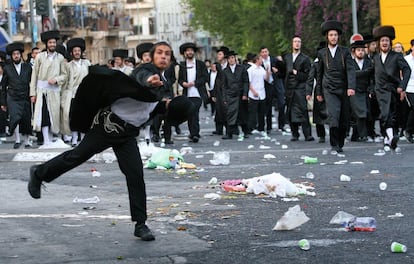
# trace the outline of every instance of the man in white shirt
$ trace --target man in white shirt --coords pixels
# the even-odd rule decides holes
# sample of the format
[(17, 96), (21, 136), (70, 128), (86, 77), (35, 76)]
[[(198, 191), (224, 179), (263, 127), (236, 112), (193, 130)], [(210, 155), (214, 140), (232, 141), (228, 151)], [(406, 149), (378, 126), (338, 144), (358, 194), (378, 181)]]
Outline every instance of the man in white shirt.
[(406, 96), (405, 100), (407, 100), (409, 107), (408, 115), (407, 119), (406, 128), (404, 132), (405, 137), (406, 137), (408, 142), (413, 143), (414, 143), (413, 135), (414, 131), (414, 40), (411, 40), (411, 53), (407, 55), (404, 57), (411, 69), (411, 73), (410, 78), (407, 85), (406, 91)]

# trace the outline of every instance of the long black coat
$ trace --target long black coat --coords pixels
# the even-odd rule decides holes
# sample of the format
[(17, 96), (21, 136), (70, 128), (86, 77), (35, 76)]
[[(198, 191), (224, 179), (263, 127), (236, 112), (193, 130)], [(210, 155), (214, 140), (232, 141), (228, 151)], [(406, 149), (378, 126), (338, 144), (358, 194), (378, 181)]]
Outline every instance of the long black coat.
[(236, 65), (234, 73), (232, 73), (230, 66), (226, 67), (223, 71), (224, 83), (224, 102), (226, 114), (227, 125), (236, 125), (238, 116), (239, 106), (240, 101), (242, 94), (247, 95), (249, 87), (249, 80), (246, 68), (241, 65)]
[(387, 119), (389, 114), (391, 101), (391, 96), (396, 96), (397, 88), (401, 88), (405, 90), (408, 83), (410, 77), (411, 71), (410, 67), (404, 58), (403, 54), (395, 52), (391, 50), (388, 54), (384, 63), (382, 62), (380, 53), (375, 54), (373, 58), (375, 77), (375, 95), (377, 99), (379, 105), (380, 111), (380, 119), (383, 120)]
[[(208, 97), (206, 88), (206, 84), (208, 81), (208, 72), (204, 62), (200, 61), (201, 60), (196, 60), (196, 73), (195, 86), (197, 89), (200, 95), (203, 102), (207, 103)], [(179, 79), (178, 81), (180, 85), (184, 87), (183, 84), (184, 82), (188, 82), (187, 73), (187, 61), (180, 62)], [(186, 97), (188, 93), (188, 92), (187, 88), (183, 88), (183, 93)]]
[(350, 97), (350, 103), (353, 116), (357, 118), (367, 118), (368, 112), (369, 111), (368, 104), (368, 93), (371, 89), (370, 86), (373, 85), (374, 74), (374, 70), (370, 59), (364, 59), (362, 69), (360, 69), (356, 61), (354, 59), (354, 66), (356, 70), (356, 80), (355, 95)]
[(215, 122), (219, 124), (223, 124), (223, 126), (226, 122), (226, 114), (224, 104), (224, 80), (223, 71), (222, 67), (220, 63), (215, 63), (217, 71), (217, 74), (216, 74), (214, 86), (211, 92), (211, 96), (215, 98), (216, 98), (215, 107)]
[[(284, 60), (286, 67), (285, 87), (286, 91), (285, 95), (287, 100), (287, 117), (288, 121), (298, 123), (304, 122), (308, 122), (309, 118), (308, 113), (306, 97), (306, 82), (308, 78), (311, 65), (309, 57), (300, 52), (296, 59), (293, 63), (293, 57), (292, 53), (284, 55)], [(297, 75), (293, 74), (294, 68), (297, 72)]]
[(317, 72), (317, 64), (319, 63), (316, 59), (311, 65), (311, 66), (306, 85), (306, 95), (310, 95), (311, 97), (313, 94), (313, 108), (312, 112), (313, 116), (313, 123), (316, 124), (321, 125), (326, 124), (327, 120), (327, 114), (326, 105), (325, 101), (319, 102), (316, 97), (316, 93), (315, 89), (316, 87), (314, 84), (316, 78)]

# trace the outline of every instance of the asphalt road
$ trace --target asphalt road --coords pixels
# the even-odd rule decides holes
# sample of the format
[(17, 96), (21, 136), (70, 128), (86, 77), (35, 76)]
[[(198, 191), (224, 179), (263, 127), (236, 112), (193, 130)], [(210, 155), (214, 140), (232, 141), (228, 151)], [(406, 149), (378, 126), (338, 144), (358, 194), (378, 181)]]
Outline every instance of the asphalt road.
[[(320, 144), (316, 142), (289, 142), (290, 137), (273, 129), (269, 141), (254, 135), (240, 143), (237, 139), (225, 140), (211, 134), (213, 123), (207, 112), (203, 112), (202, 125), (202, 138), (198, 144), (188, 143), (185, 136), (175, 138), (173, 148), (192, 147), (192, 152), (184, 155), (185, 161), (196, 165), (198, 170), (188, 170), (183, 175), (173, 171), (145, 169), (148, 199), (149, 227), (155, 232), (156, 240), (152, 242), (143, 242), (133, 236), (133, 225), (130, 221), (128, 201), (125, 181), (117, 166), (117, 162), (88, 162), (67, 173), (52, 183), (46, 184), (47, 189), (42, 191), (42, 199), (33, 201), (27, 192), (28, 168), (43, 157), (49, 157), (64, 150), (12, 149), (12, 143), (0, 144), (0, 263), (43, 263), (262, 263), (414, 263), (413, 236), (414, 145), (400, 141), (401, 153), (389, 152), (382, 156), (375, 155), (383, 146), (379, 143), (363, 143), (347, 142), (344, 148), (344, 157), (324, 153), (330, 149), (328, 143)], [(283, 201), (280, 197), (274, 198), (264, 195), (224, 192), (219, 186), (208, 183), (213, 176), (219, 181), (247, 178), (269, 174), (277, 171), (295, 183), (307, 182), (314, 186), (315, 196), (300, 196), (298, 201)], [(378, 229), (374, 232), (347, 232), (339, 226), (329, 224), (330, 219), (340, 210), (354, 215), (375, 217)], [(296, 229), (288, 231), (276, 231), (272, 229), (285, 212), (295, 205), (299, 205), (310, 220)], [(229, 151), (231, 164), (215, 166), (209, 164), (214, 152)], [(407, 253), (391, 253), (390, 246), (394, 240), (407, 245)], [(91, 198), (96, 196), (101, 200), (95, 204), (81, 204), (73, 202), (74, 198)], [(303, 252), (296, 243), (304, 237), (310, 241), (311, 249)], [(319, 158), (317, 164), (304, 164), (303, 155)], [(213, 200), (203, 197), (210, 193), (220, 194), (220, 199)], [(351, 182), (339, 181), (341, 173), (350, 176)], [(101, 172), (101, 177), (92, 177), (91, 168)], [(383, 191), (378, 188), (381, 182), (387, 182), (387, 189)], [(314, 179), (305, 179), (306, 172), (311, 172), (315, 175)], [(13, 161), (17, 157), (26, 157), (27, 161)], [(267, 154), (275, 155), (274, 159), (263, 158)], [(110, 156), (110, 152), (106, 152), (101, 158)], [(183, 133), (188, 129), (182, 124)]]

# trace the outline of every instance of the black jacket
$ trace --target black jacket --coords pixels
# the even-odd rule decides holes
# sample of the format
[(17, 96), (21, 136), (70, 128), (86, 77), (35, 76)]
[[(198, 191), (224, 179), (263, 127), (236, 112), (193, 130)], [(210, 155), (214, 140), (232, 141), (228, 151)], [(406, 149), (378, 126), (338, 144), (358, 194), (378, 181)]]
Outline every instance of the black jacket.
[[(201, 60), (196, 60), (196, 73), (195, 86), (197, 89), (201, 97), (204, 102), (207, 102), (208, 97), (206, 88), (206, 84), (208, 81), (208, 72), (204, 62), (200, 61)], [(180, 63), (179, 78), (179, 84), (184, 87), (183, 83), (188, 81), (187, 74), (187, 65), (186, 61), (184, 61)], [(186, 97), (187, 96), (188, 92), (187, 88), (183, 88), (183, 93)]]
[(227, 96), (234, 97), (239, 97), (243, 95), (247, 96), (248, 95), (249, 87), (249, 80), (247, 71), (245, 67), (237, 64), (235, 67), (235, 70), (233, 74), (230, 67), (231, 66), (226, 67), (223, 71), (224, 81), (224, 96), (227, 97)]
[(21, 71), (19, 76), (12, 62), (10, 64), (5, 65), (4, 69), (3, 78), (1, 84), (1, 90), (0, 105), (7, 105), (7, 96), (9, 96), (16, 100), (29, 100), (29, 92), (30, 88), (29, 88), (31, 77), (32, 72), (32, 68), (30, 64), (24, 63), (21, 64)]

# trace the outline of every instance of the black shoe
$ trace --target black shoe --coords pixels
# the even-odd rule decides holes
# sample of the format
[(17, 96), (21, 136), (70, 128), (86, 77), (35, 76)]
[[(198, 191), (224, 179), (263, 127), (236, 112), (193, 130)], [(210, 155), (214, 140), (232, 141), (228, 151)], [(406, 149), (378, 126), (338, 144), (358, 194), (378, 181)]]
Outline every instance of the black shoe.
[(366, 137), (359, 137), (358, 140), (358, 142), (367, 142), (368, 140), (368, 138)]
[(412, 135), (413, 134), (408, 133), (410, 132), (404, 131), (404, 135), (409, 143), (413, 144), (414, 143), (414, 139)]
[(151, 241), (155, 240), (155, 237), (151, 231), (147, 226), (148, 225), (142, 224), (138, 224), (138, 222), (135, 226), (134, 236), (141, 238), (141, 240), (146, 241)]
[(272, 130), (267, 130), (267, 134), (270, 135)]
[(150, 143), (150, 139), (145, 139), (145, 140), (148, 147)]
[(224, 135), (222, 138), (222, 139), (227, 140), (228, 139), (232, 139), (233, 138), (232, 135)]
[(33, 199), (39, 199), (41, 196), (41, 190), (42, 180), (38, 178), (38, 177), (36, 174), (36, 170), (38, 166), (39, 165), (34, 165), (30, 167), (30, 178), (28, 184), (28, 190)]
[(394, 136), (391, 141), (390, 148), (391, 146), (391, 149), (395, 150), (397, 148), (397, 144), (399, 140), (399, 136)]
[(249, 138), (249, 133), (244, 133), (244, 138), (246, 138), (244, 139)]
[(13, 147), (15, 149), (16, 149), (20, 148), (21, 144), (22, 143), (18, 143), (16, 142)]
[(305, 141), (314, 141), (315, 140), (314, 137), (310, 136), (309, 136), (305, 138)]
[(325, 143), (325, 137), (320, 137), (318, 142), (321, 143)]
[(343, 151), (342, 147), (337, 146), (336, 149), (337, 153), (343, 153)]
[(223, 135), (223, 132), (221, 131), (213, 131), (212, 134), (215, 135)]
[(198, 143), (199, 141), (199, 137), (197, 136), (193, 136), (191, 140), (193, 143)]
[(180, 127), (177, 126), (175, 129), (177, 135), (180, 135), (182, 132), (180, 128)]
[(154, 134), (151, 139), (152, 141), (157, 143), (158, 141), (159, 143), (160, 139), (159, 135), (156, 135)]
[(165, 144), (171, 145), (175, 143), (171, 140), (165, 140)]
[(297, 137), (293, 137), (289, 140), (293, 142), (300, 140), (299, 139), (298, 137)]
[(30, 144), (25, 144), (24, 148), (27, 149), (31, 149), (32, 147), (32, 145)]

